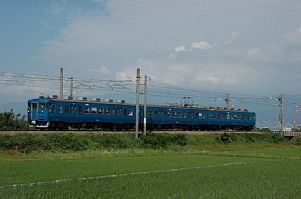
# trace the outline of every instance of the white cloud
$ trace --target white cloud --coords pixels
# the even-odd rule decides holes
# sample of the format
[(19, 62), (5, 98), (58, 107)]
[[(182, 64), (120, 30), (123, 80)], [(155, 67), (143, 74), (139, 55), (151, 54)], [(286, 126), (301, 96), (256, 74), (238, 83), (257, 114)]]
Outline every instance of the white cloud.
[(106, 66), (102, 65), (101, 67), (94, 69), (90, 69), (91, 72), (96, 72), (98, 77), (104, 78), (108, 79), (108, 78), (111, 74), (111, 72)]
[(136, 61), (136, 66), (128, 67), (117, 73), (116, 77), (119, 79), (135, 79), (136, 69), (137, 66), (141, 66), (141, 75), (146, 74), (154, 81), (167, 82), (179, 86), (192, 87), (200, 89), (206, 89), (210, 88), (215, 89), (223, 89), (248, 87), (254, 84), (256, 80), (252, 77), (257, 73), (250, 66), (233, 64), (214, 63), (208, 64), (202, 64), (190, 62), (181, 63), (177, 63), (168, 61), (147, 59), (140, 59)]
[(291, 32), (289, 32), (285, 34), (284, 33), (284, 37), (288, 39), (291, 43), (300, 44), (301, 44), (301, 28), (299, 28)]
[(232, 33), (229, 39), (224, 42), (224, 44), (230, 44), (234, 42), (238, 37), (241, 33), (241, 31), (236, 31)]
[(123, 80), (128, 79), (135, 80), (136, 78), (136, 67), (126, 67), (124, 68), (120, 71), (117, 72), (115, 76), (116, 79), (119, 80)]
[[(189, 47), (188, 51), (192, 51), (194, 49), (198, 49), (205, 50), (210, 49), (216, 46), (218, 45), (216, 45), (214, 46), (209, 44), (209, 43), (205, 41), (201, 41), (199, 42), (192, 42), (190, 48)], [(174, 59), (176, 58), (176, 54), (174, 53), (178, 53), (185, 52), (187, 51), (184, 45), (181, 45), (177, 47), (172, 51), (175, 52), (171, 54), (171, 58)]]
[(185, 46), (182, 45), (177, 47), (174, 49), (174, 52), (178, 53), (181, 52), (186, 52)]
[[(238, 37), (241, 33), (241, 31), (234, 31), (236, 32), (232, 32), (231, 36), (224, 42), (220, 44), (216, 44), (212, 45), (205, 41), (193, 42), (191, 44), (189, 51), (192, 51), (194, 49), (199, 49), (204, 50), (211, 49), (223, 44), (230, 44), (234, 42)], [(174, 49), (174, 52), (178, 53), (181, 52), (185, 52), (187, 51), (185, 47), (186, 46), (180, 45)]]
[[(270, 26), (272, 17), (265, 17), (264, 6), (259, 7), (251, 2), (237, 3), (221, 3), (198, 1), (166, 1), (112, 0), (108, 1), (98, 0), (90, 0), (96, 3), (104, 3), (109, 15), (103, 15), (96, 12), (86, 12), (74, 18), (62, 29), (57, 37), (45, 44), (40, 56), (40, 65), (50, 70), (54, 66), (64, 66), (65, 70), (81, 74), (84, 66), (87, 70), (82, 76), (92, 76), (97, 77), (104, 73), (108, 78), (129, 79), (135, 79), (136, 68), (141, 66), (142, 72), (160, 80), (165, 78), (176, 84), (189, 82), (193, 86), (209, 84), (216, 88), (233, 85), (249, 86), (262, 88), (247, 76), (249, 72), (260, 77), (260, 73), (254, 73), (251, 69), (257, 65), (271, 69), (275, 63), (288, 63), (289, 50), (284, 49), (288, 46), (279, 44), (283, 41), (283, 28)], [(300, 28), (296, 30), (286, 34), (285, 39), (299, 41)], [(279, 72), (274, 69), (265, 80), (278, 84), (273, 76)], [(299, 56), (299, 52), (294, 52), (295, 57)], [(266, 28), (263, 33), (262, 25)], [(255, 7), (258, 13), (254, 14)], [(243, 13), (238, 16), (238, 12)], [(262, 23), (258, 24), (259, 19)]]
[(211, 45), (205, 41), (201, 41), (199, 42), (192, 42), (190, 49), (191, 49), (191, 50), (195, 48), (196, 49), (200, 49), (204, 50), (213, 48), (214, 46)]
[(252, 58), (253, 57), (257, 57), (261, 54), (260, 53), (258, 48), (253, 48), (249, 49), (247, 53), (247, 57)]

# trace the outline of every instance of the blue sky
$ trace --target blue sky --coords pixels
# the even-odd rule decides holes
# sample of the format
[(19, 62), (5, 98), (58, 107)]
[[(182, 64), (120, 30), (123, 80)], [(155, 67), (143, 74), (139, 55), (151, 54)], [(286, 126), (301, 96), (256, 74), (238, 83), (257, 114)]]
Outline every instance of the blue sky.
[[(143, 74), (147, 74), (155, 81), (163, 80), (173, 85), (197, 89), (230, 93), (261, 95), (276, 95), (283, 93), (290, 95), (301, 95), (300, 85), (301, 63), (301, 0), (217, 0), (213, 1), (207, 0), (154, 0), (150, 1), (142, 0), (89, 0), (83, 1), (59, 0), (47, 1), (0, 0), (0, 72), (14, 72), (45, 75), (57, 75), (60, 67), (64, 67), (65, 75), (84, 78), (113, 79), (134, 79), (136, 67), (140, 67)], [(0, 85), (2, 91), (0, 95), (0, 103), (8, 102), (7, 97), (20, 101), (41, 93), (35, 88), (13, 88)], [(40, 88), (47, 90), (47, 86)]]

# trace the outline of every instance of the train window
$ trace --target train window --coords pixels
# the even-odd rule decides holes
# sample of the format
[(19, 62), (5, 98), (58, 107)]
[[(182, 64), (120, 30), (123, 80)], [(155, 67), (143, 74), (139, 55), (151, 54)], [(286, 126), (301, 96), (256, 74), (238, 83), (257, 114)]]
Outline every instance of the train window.
[(52, 112), (56, 112), (56, 108), (55, 104), (52, 104)]
[(65, 113), (69, 112), (69, 106), (65, 106), (64, 108), (64, 112), (67, 112)]
[(236, 120), (241, 120), (241, 115), (234, 115)]
[(185, 113), (187, 114), (187, 118), (193, 118), (194, 116), (193, 112), (187, 112), (189, 113)]
[(158, 116), (159, 114), (159, 112), (158, 111), (154, 111), (154, 116)]
[(154, 116), (154, 112), (152, 111), (148, 111), (148, 115), (149, 117), (153, 117)]
[(117, 115), (121, 115), (122, 111), (122, 109), (117, 109), (116, 112)]
[(236, 119), (234, 120), (239, 119), (237, 120), (241, 119), (241, 116), (240, 115), (233, 114), (235, 115), (231, 115), (231, 119)]
[(39, 103), (39, 108), (45, 108), (46, 106), (46, 104), (44, 103)]
[(247, 115), (242, 115), (242, 120), (250, 120), (250, 117)]
[(187, 113), (186, 112), (182, 112), (181, 116), (182, 114), (182, 118), (187, 118)]
[(182, 117), (182, 113), (181, 112), (177, 112), (177, 115), (180, 119)]
[(96, 114), (97, 112), (97, 108), (95, 107), (91, 107), (91, 112), (92, 114)]
[(47, 103), (48, 112), (52, 112), (52, 104), (51, 103)]
[(76, 106), (71, 108), (73, 108), (73, 109), (72, 113), (76, 113), (77, 107)]
[(129, 116), (133, 116), (133, 110), (129, 109), (131, 110), (127, 110), (127, 115)]
[(53, 108), (50, 102), (48, 105), (47, 103), (48, 111), (48, 112), (52, 112), (52, 108)]
[(225, 119), (226, 117), (226, 115), (222, 114), (217, 114), (217, 119)]
[(210, 113), (209, 118), (214, 119), (218, 118), (217, 117), (217, 114), (211, 114)]
[(167, 115), (169, 117), (173, 116), (172, 115), (172, 112), (168, 112)]
[(60, 106), (59, 109), (59, 113), (63, 113), (64, 111), (64, 107)]
[(34, 108), (32, 109), (37, 108), (37, 103), (32, 103), (32, 108)]
[(113, 115), (116, 113), (115, 109), (112, 109), (111, 111), (111, 115), (112, 113)]
[(31, 110), (31, 105), (32, 104), (28, 103), (27, 110)]
[(104, 112), (103, 108), (98, 108), (98, 114), (103, 114)]
[(79, 113), (84, 113), (84, 111), (83, 107), (79, 107)]
[(112, 114), (111, 113), (111, 109), (104, 109), (104, 113), (108, 115)]
[(198, 113), (197, 115), (200, 119), (201, 117), (202, 119), (203, 115), (202, 113)]
[(87, 105), (85, 108), (84, 106), (84, 113), (90, 113), (90, 109)]
[(226, 116), (226, 119), (230, 120), (228, 119), (230, 119), (230, 115), (228, 113)]

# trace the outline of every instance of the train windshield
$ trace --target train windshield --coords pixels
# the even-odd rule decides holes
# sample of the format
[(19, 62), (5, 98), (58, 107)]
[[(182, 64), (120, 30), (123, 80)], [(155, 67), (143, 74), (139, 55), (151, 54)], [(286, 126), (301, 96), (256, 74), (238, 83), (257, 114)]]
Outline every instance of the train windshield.
[(50, 103), (46, 103), (40, 102), (42, 103), (32, 102), (32, 103), (28, 103), (28, 110), (39, 108), (39, 109), (43, 108), (47, 108), (52, 105)]
[(37, 108), (38, 104), (39, 103), (32, 103), (32, 107), (33, 109)]
[(46, 108), (46, 103), (39, 103), (39, 108)]

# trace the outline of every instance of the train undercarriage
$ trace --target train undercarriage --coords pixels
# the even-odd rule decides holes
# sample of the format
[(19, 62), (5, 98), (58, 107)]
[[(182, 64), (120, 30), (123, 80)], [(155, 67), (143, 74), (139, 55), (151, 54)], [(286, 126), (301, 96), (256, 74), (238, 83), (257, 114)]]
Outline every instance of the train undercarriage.
[[(135, 131), (135, 123), (122, 123), (118, 124), (114, 123), (88, 123), (84, 122), (80, 123), (53, 122), (40, 123), (36, 125), (29, 125), (35, 129), (46, 130), (96, 130), (127, 131)], [(255, 127), (251, 126), (228, 125), (195, 125), (173, 124), (147, 124), (147, 131), (158, 131), (162, 130), (173, 131), (225, 131), (229, 130), (238, 131), (250, 131)], [(143, 124), (139, 124), (139, 129), (143, 130)]]

